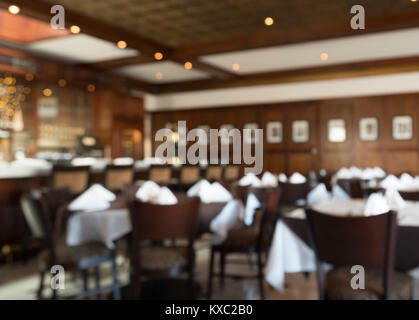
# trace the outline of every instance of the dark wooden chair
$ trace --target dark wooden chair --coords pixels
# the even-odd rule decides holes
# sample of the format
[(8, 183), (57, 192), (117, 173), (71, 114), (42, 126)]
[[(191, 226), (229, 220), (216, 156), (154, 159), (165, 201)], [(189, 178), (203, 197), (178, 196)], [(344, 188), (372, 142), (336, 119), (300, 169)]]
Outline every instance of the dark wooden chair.
[[(179, 276), (183, 273), (188, 273), (188, 282), (190, 286), (191, 298), (194, 298), (194, 265), (195, 255), (193, 246), (197, 231), (200, 199), (196, 197), (183, 200), (174, 205), (159, 205), (141, 202), (137, 200), (130, 202), (131, 221), (133, 226), (132, 259), (131, 264), (132, 268), (131, 277), (132, 298), (139, 299), (141, 295), (141, 282), (142, 278), (154, 279), (165, 279)], [(175, 240), (186, 239), (188, 245), (178, 245)]]
[(337, 183), (351, 198), (364, 198), (364, 194), (363, 181), (360, 179), (339, 179), (338, 178)]
[[(307, 208), (306, 213), (313, 247), (316, 255), (317, 275), (320, 299), (358, 300), (373, 299), (411, 299), (411, 280), (408, 275), (400, 273), (394, 271), (395, 251), (397, 227), (397, 214), (393, 212), (369, 217), (339, 217), (320, 213)], [(351, 280), (354, 275), (350, 273), (350, 268), (355, 265), (359, 265), (365, 268), (365, 290), (356, 290), (351, 287)], [(334, 269), (325, 274), (323, 263), (333, 265)]]
[(229, 182), (233, 182), (239, 180), (240, 176), (241, 167), (238, 165), (227, 165), (224, 167), (223, 174), (223, 181)]
[(220, 165), (208, 165), (206, 171), (205, 175), (205, 179), (209, 181), (210, 182), (218, 181), (222, 181), (223, 179), (223, 167)]
[[(50, 193), (47, 191), (34, 190), (27, 194), (24, 194), (21, 198), (21, 204), (25, 219), (34, 237), (42, 240), (44, 244), (44, 248), (39, 255), (40, 279), (40, 285), (37, 293), (38, 299), (43, 299), (44, 280), (46, 273), (50, 274), (51, 267), (57, 265), (63, 266), (65, 271), (80, 273), (83, 275), (84, 283), (84, 290), (74, 298), (78, 299), (94, 295), (98, 296), (103, 293), (112, 290), (115, 299), (120, 300), (120, 290), (118, 282), (117, 267), (114, 253), (101, 243), (89, 243), (76, 246), (67, 246), (65, 237), (60, 231), (61, 228), (58, 217), (54, 220), (52, 210), (55, 210), (56, 200), (52, 201), (53, 197), (59, 194), (59, 190), (54, 190)], [(100, 278), (99, 267), (104, 263), (109, 263), (109, 261), (112, 265), (113, 285), (100, 288)], [(96, 288), (92, 290), (88, 290), (88, 270), (92, 268), (95, 272)], [(53, 299), (57, 299), (57, 290), (53, 289)]]
[(150, 167), (148, 180), (150, 180), (162, 186), (168, 186), (171, 182), (172, 173), (172, 169), (171, 166), (167, 165), (153, 165)]
[(399, 191), (399, 192), (401, 196), (404, 200), (413, 201), (419, 201), (419, 191)]
[(108, 165), (105, 170), (104, 184), (105, 188), (106, 188), (114, 192), (118, 192), (122, 191), (123, 187), (126, 185), (132, 185), (134, 178), (134, 171), (132, 165)]
[[(261, 299), (265, 299), (263, 281), (263, 270), (266, 258), (266, 254), (272, 238), (274, 227), (277, 216), (277, 210), (279, 198), (279, 194), (278, 190), (267, 189), (262, 191), (263, 195), (259, 194), (257, 197), (262, 197), (262, 208), (255, 213), (253, 225), (249, 227), (243, 226), (230, 230), (226, 240), (220, 244), (212, 245), (210, 259), (210, 270), (209, 275), (207, 297), (211, 300), (212, 292), (212, 283), (215, 276), (219, 277), (221, 287), (224, 287), (224, 280), (226, 277), (235, 278), (257, 278), (259, 283), (260, 293)], [(230, 254), (238, 254), (245, 254), (256, 253), (257, 257), (257, 275), (229, 274), (225, 274), (226, 256)], [(220, 273), (216, 274), (214, 270), (215, 254), (218, 253), (220, 258)], [(228, 263), (236, 263), (243, 264), (243, 261), (231, 261)]]
[(53, 167), (50, 183), (50, 189), (62, 189), (67, 188), (72, 195), (78, 195), (85, 191), (89, 187), (90, 170), (90, 166), (65, 166), (57, 165)]

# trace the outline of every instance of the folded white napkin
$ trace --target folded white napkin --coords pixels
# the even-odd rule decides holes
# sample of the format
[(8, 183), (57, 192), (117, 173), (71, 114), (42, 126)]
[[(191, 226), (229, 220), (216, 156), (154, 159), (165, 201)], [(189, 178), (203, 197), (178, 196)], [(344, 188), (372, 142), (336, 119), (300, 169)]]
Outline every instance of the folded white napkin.
[(68, 208), (72, 211), (96, 211), (105, 210), (110, 207), (110, 202), (115, 200), (116, 198), (115, 194), (105, 188), (99, 184), (94, 184), (74, 200), (70, 204)]
[(248, 174), (247, 174), (239, 180), (239, 185), (242, 186), (250, 186), (257, 187), (261, 186), (261, 181), (255, 174), (251, 173), (250, 173)]
[(398, 191), (394, 189), (390, 189), (386, 190), (385, 196), (387, 203), (391, 210), (398, 211), (405, 208), (407, 205), (406, 201), (402, 198)]
[(395, 176), (391, 174), (390, 174), (382, 181), (381, 182), (381, 187), (385, 189), (399, 189), (400, 185), (400, 183), (399, 179)]
[(215, 182), (208, 186), (207, 187), (202, 189), (199, 196), (200, 196), (202, 202), (208, 203), (215, 202), (227, 202), (233, 199), (232, 194), (227, 190), (219, 183)]
[(381, 168), (379, 167), (375, 167), (372, 169), (374, 172), (374, 177), (377, 178), (384, 178), (386, 175), (385, 171)]
[(278, 177), (278, 180), (283, 183), (286, 183), (288, 180), (287, 176), (283, 173), (280, 173)]
[(200, 196), (201, 190), (205, 190), (206, 188), (210, 187), (211, 184), (205, 179), (203, 179), (201, 180), (193, 185), (193, 186), (189, 188), (187, 192), (187, 196), (192, 197), (196, 196)]
[(257, 209), (261, 207), (261, 204), (257, 197), (252, 193), (250, 193), (247, 198), (246, 202), (244, 218), (244, 221), (246, 225), (251, 225), (253, 221), (254, 214)]
[(332, 197), (335, 199), (347, 200), (351, 198), (350, 197), (339, 185), (335, 184), (332, 188)]
[(369, 196), (369, 197), (365, 206), (364, 211), (364, 215), (367, 216), (377, 215), (382, 214), (387, 212), (391, 209), (390, 208), (385, 197), (382, 194), (378, 193), (374, 193)]
[(113, 160), (113, 164), (116, 165), (132, 165), (134, 162), (133, 158), (127, 157), (120, 157), (122, 158), (117, 158)]
[(352, 174), (352, 177), (355, 178), (361, 178), (362, 176), (363, 170), (357, 167), (353, 166), (352, 165), (349, 169)]
[(353, 176), (352, 172), (348, 169), (344, 167), (337, 171), (336, 176), (339, 179), (349, 179), (353, 178)]
[(294, 184), (305, 183), (307, 181), (306, 177), (305, 177), (301, 174), (297, 172), (294, 172), (289, 179), (289, 182)]
[(321, 183), (308, 193), (307, 197), (307, 201), (308, 205), (314, 205), (331, 200), (332, 196), (327, 190), (325, 184)]
[(147, 181), (139, 188), (136, 194), (136, 198), (137, 198), (143, 202), (149, 202), (154, 204), (167, 205), (172, 205), (177, 203), (178, 201), (175, 195), (166, 187), (161, 187), (157, 184), (152, 181)]
[(275, 175), (268, 171), (266, 171), (263, 175), (261, 181), (261, 186), (266, 187), (275, 187), (278, 185), (278, 181)]
[(242, 201), (235, 199), (231, 199), (226, 205), (218, 215), (211, 221), (210, 226), (210, 230), (215, 233), (218, 237), (217, 242), (221, 242), (227, 237), (229, 229), (230, 231), (244, 214), (244, 207)]
[(370, 168), (365, 168), (367, 169), (362, 170), (361, 176), (360, 178), (364, 180), (376, 179), (374, 178), (376, 178), (374, 169)]
[(403, 173), (400, 178), (399, 181), (400, 181), (399, 188), (399, 189), (403, 190), (407, 190), (411, 188), (415, 181), (415, 180), (411, 175), (407, 173)]

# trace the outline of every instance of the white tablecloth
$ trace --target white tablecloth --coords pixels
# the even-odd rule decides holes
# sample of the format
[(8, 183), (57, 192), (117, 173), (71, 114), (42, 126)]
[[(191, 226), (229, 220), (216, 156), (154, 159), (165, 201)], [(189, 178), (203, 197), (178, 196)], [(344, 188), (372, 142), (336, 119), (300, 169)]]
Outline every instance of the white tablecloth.
[(105, 243), (108, 247), (112, 248), (114, 247), (113, 242), (114, 241), (129, 233), (132, 229), (130, 217), (128, 209), (123, 208), (121, 209), (114, 209), (102, 211), (88, 212), (80, 212), (72, 214), (69, 219), (67, 226), (67, 244), (70, 246), (80, 245), (88, 242), (97, 241)]
[[(281, 220), (278, 221), (275, 229), (273, 238), (266, 267), (266, 280), (271, 286), (281, 291), (284, 289), (285, 273), (302, 272), (306, 272), (315, 271), (315, 258), (313, 250)], [(341, 215), (362, 215), (366, 202), (365, 200), (360, 200), (354, 199), (348, 200), (332, 199), (332, 200), (313, 206), (314, 209), (320, 212)], [(398, 224), (406, 226), (419, 226), (419, 202), (408, 202), (406, 207), (398, 212)], [(287, 217), (305, 219), (305, 213), (303, 209), (296, 209), (288, 214)], [(410, 274), (416, 276), (416, 270)]]

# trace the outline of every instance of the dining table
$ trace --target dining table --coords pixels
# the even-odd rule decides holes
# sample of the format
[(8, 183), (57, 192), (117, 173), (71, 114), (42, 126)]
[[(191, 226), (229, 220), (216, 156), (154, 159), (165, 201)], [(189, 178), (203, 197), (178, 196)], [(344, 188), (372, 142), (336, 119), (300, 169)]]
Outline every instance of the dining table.
[[(277, 221), (274, 232), (266, 266), (265, 273), (266, 281), (274, 288), (280, 291), (285, 290), (285, 273), (308, 272), (316, 271), (315, 256), (310, 239), (309, 230), (304, 208), (298, 208), (285, 214)], [(415, 280), (419, 278), (419, 251), (417, 247), (419, 243), (419, 202), (406, 201), (405, 206), (397, 211), (397, 217), (398, 221), (395, 266), (396, 270), (409, 273)], [(315, 210), (322, 213), (346, 217), (350, 217), (363, 216), (367, 200), (365, 199), (331, 199), (331, 200), (311, 206)]]

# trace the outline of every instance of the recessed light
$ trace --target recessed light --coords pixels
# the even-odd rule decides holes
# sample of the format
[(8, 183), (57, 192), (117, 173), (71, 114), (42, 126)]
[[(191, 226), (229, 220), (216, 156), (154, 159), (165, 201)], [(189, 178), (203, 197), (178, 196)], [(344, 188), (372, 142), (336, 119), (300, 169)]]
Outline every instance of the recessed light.
[(185, 69), (189, 70), (192, 69), (193, 66), (191, 62), (188, 61), (184, 63), (184, 65)]
[(20, 12), (20, 8), (18, 6), (14, 5), (10, 5), (8, 8), (9, 13), (16, 15), (17, 14)]
[(43, 95), (47, 97), (51, 96), (52, 94), (52, 90), (48, 88), (47, 88), (43, 90)]
[(266, 26), (270, 26), (274, 24), (274, 19), (271, 17), (266, 17), (264, 21), (264, 22)]
[(81, 30), (79, 26), (75, 25), (72, 25), (70, 28), (70, 32), (74, 34), (76, 34), (80, 33)]
[(328, 60), (328, 56), (329, 57), (327, 53), (322, 53), (320, 56), (321, 60), (325, 61)]
[(58, 80), (58, 85), (61, 87), (65, 87), (67, 85), (67, 81), (65, 79), (62, 79)]
[(33, 74), (29, 73), (27, 74), (25, 74), (25, 80), (30, 81), (32, 81), (34, 78)]
[(127, 47), (127, 43), (125, 41), (121, 40), (117, 42), (117, 44), (118, 48), (123, 49), (125, 49)]
[(238, 71), (240, 69), (240, 65), (236, 63), (232, 65), (232, 69), (235, 71)]
[(163, 54), (160, 52), (155, 52), (154, 57), (156, 60), (162, 60), (163, 58)]
[(417, 2), (417, 0), (409, 0), (412, 2)]
[(90, 84), (87, 86), (87, 90), (92, 93), (93, 92), (95, 92), (96, 88), (94, 84)]
[(155, 77), (158, 81), (159, 80), (163, 79), (163, 73), (159, 72), (158, 71), (155, 75)]

